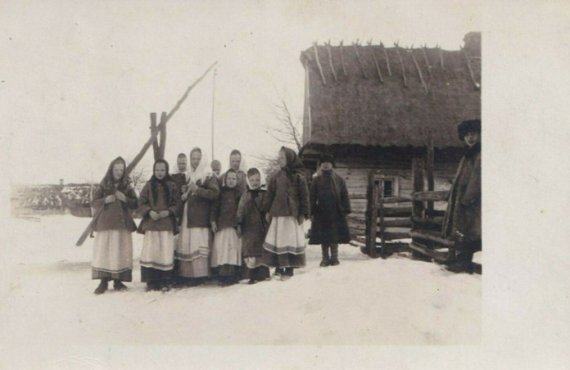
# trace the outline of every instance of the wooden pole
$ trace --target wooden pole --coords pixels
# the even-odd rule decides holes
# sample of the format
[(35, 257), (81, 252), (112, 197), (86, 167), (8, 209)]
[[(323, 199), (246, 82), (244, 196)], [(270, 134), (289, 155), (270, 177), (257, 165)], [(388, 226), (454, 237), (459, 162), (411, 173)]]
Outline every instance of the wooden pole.
[(415, 57), (413, 47), (410, 51), (411, 56), (418, 73), (419, 78), (421, 82), (425, 92), (427, 93), (429, 92), (426, 84), (420, 67)]
[(167, 113), (166, 112), (162, 112), (160, 121), (161, 125), (160, 138), (159, 151), (159, 155), (160, 159), (164, 159), (165, 157), (166, 137), (167, 139), (166, 132), (166, 117)]
[[(423, 174), (424, 166), (424, 161), (419, 158), (413, 158), (412, 163), (412, 175), (413, 193), (424, 191), (424, 178)], [(423, 201), (414, 201), (412, 208), (412, 218), (424, 219), (423, 210), (424, 210)]]
[[(158, 135), (162, 126), (176, 113), (189, 94), (196, 85), (203, 80), (203, 79), (216, 64), (217, 66), (217, 62), (214, 62), (193, 84), (189, 86), (181, 98), (177, 102), (170, 112), (166, 115), (166, 119), (159, 124), (156, 130), (153, 131), (150, 138), (145, 143), (140, 151), (130, 163), (125, 170), (125, 175), (128, 176), (140, 161), (146, 152)], [(97, 211), (90, 222), (87, 227), (81, 235), (76, 244), (76, 246), (81, 246), (89, 235), (91, 234), (99, 216), (103, 209), (101, 206)]]
[(336, 73), (333, 63), (331, 50), (330, 45), (330, 40), (329, 43), (326, 45), (327, 47), (329, 62), (333, 76), (335, 80), (335, 82), (338, 82), (337, 74)]
[[(428, 191), (434, 191), (434, 149), (433, 136), (431, 130), (428, 135), (427, 154), (427, 164), (426, 166)], [(434, 208), (434, 201), (428, 201), (427, 204), (428, 208), (427, 213), (428, 217), (431, 219)]]
[(386, 62), (386, 66), (388, 71), (388, 74), (391, 78), (392, 74), (389, 57), (387, 52), (386, 48), (385, 48), (383, 43), (381, 43), (381, 44), (385, 58)]
[(370, 45), (370, 50), (373, 60), (375, 64), (378, 76), (381, 83), (384, 83), (384, 81), (380, 67), (375, 54), (374, 51), (373, 47), (370, 42), (369, 47)]
[(343, 41), (341, 41), (340, 44), (340, 48), (341, 64), (344, 76), (346, 77), (347, 75), (345, 63), (344, 54), (344, 50)]
[(326, 81), (322, 67), (321, 63), (320, 63), (317, 45), (317, 43), (314, 43), (313, 46), (315, 55), (316, 63), (322, 79), (323, 85), (326, 85)]
[(360, 67), (363, 76), (366, 80), (368, 78), (366, 73), (358, 51), (358, 44), (354, 42), (353, 47), (355, 51), (356, 57)]
[(378, 221), (380, 228), (381, 246), (380, 256), (385, 259), (388, 254), (386, 248), (387, 248), (386, 243), (386, 236), (385, 229), (386, 227), (384, 221), (384, 205), (383, 201), (384, 197), (384, 185), (382, 179), (380, 179), (378, 184), (374, 184), (378, 189), (378, 196), (379, 204), (377, 205)]
[(211, 120), (211, 150), (212, 154), (211, 159), (214, 160), (215, 158), (215, 104), (215, 91), (217, 70), (215, 68), (213, 72), (212, 93), (212, 99)]
[(472, 82), (476, 90), (479, 90), (480, 88), (480, 84), (476, 81), (472, 67), (470, 62), (469, 57), (466, 52), (464, 48), (461, 49), (463, 50), (461, 50), (464, 56), (467, 66)]
[(368, 199), (367, 226), (367, 247), (369, 256), (376, 259), (376, 250), (377, 224), (377, 220), (378, 212), (377, 214), (378, 198), (378, 188), (375, 183), (375, 177), (374, 171), (370, 171), (369, 176), (368, 183), (369, 195)]
[(408, 87), (406, 73), (406, 71), (403, 59), (401, 55), (400, 49), (398, 45), (399, 44), (395, 44), (395, 48), (400, 62), (402, 72), (403, 80), (404, 87)]
[[(157, 114), (156, 112), (152, 112), (151, 114), (150, 112), (150, 119), (151, 123), (150, 128), (151, 134), (156, 130), (157, 126)], [(155, 139), (152, 144), (153, 150), (153, 156), (155, 161), (159, 159), (160, 157), (160, 151), (158, 141)]]
[(431, 65), (426, 51), (427, 47), (425, 44), (424, 47), (422, 49), (424, 60), (425, 61), (430, 78), (433, 78), (432, 71), (432, 67)]

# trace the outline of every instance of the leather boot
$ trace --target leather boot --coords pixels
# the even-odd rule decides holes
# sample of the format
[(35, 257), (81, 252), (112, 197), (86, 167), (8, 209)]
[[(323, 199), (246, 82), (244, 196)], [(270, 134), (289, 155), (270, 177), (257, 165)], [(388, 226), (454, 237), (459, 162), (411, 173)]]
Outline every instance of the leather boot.
[(127, 286), (123, 284), (120, 280), (116, 279), (115, 278), (113, 286), (114, 290), (121, 291), (126, 290), (127, 288)]
[(101, 279), (99, 286), (95, 289), (94, 294), (99, 295), (104, 293), (108, 288), (108, 279)]
[(320, 264), (320, 267), (325, 267), (329, 266), (331, 261), (330, 260), (329, 251), (329, 247), (330, 246), (322, 244), (324, 245), (321, 245), (322, 253), (322, 260)]
[(339, 260), (338, 259), (338, 246), (337, 244), (333, 244), (332, 246), (331, 244), (331, 263), (330, 261), (331, 266), (335, 266), (340, 264)]

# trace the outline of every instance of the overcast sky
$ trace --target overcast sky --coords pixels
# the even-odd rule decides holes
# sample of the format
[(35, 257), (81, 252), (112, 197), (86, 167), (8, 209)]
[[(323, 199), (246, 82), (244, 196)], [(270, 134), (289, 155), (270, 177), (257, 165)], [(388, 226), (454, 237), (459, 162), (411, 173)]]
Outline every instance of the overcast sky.
[[(466, 32), (482, 29), (478, 2), (441, 1), (428, 4), (423, 1), (138, 1), (0, 1), (0, 109), (3, 125), (10, 129), (0, 137), (10, 163), (9, 183), (56, 183), (61, 177), (67, 182), (100, 181), (110, 160), (119, 155), (131, 160), (149, 136), (149, 112), (169, 111), (187, 87), (214, 61), (219, 61), (216, 82), (215, 117), (216, 126), (215, 155), (226, 169), (229, 152), (233, 147), (241, 149), (249, 165), (256, 164), (251, 155), (276, 152), (280, 146), (266, 131), (265, 126), (272, 121), (271, 104), (281, 93), (299, 120), (302, 114), (304, 73), (299, 60), (300, 53), (315, 41), (350, 42), (357, 39), (388, 44), (441, 46), (445, 49), (458, 49)], [(212, 104), (212, 74), (191, 93), (188, 100), (168, 124), (166, 159), (173, 163), (178, 152), (188, 152), (193, 146), (200, 146), (210, 155), (210, 127)], [(153, 159), (150, 150), (140, 166), (149, 168)]]

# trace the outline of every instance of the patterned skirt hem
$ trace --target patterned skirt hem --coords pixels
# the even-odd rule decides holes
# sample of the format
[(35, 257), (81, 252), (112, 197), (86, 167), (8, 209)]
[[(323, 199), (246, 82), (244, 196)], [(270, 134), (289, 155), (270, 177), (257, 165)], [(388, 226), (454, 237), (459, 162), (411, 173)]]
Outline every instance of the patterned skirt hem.
[(101, 279), (118, 280), (126, 282), (132, 282), (132, 269), (125, 269), (118, 271), (113, 271), (92, 267), (92, 279), (94, 280)]

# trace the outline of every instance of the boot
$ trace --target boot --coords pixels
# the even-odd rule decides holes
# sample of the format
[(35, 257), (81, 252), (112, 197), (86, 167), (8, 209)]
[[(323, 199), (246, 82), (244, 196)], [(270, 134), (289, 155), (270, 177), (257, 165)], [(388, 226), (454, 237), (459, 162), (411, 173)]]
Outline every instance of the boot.
[(278, 276), (283, 274), (284, 272), (283, 270), (285, 269), (278, 267), (276, 267), (275, 270), (274, 275)]
[(338, 259), (338, 246), (337, 244), (333, 244), (332, 246), (331, 244), (331, 260), (330, 265), (332, 266), (336, 266), (340, 264), (339, 260)]
[(473, 252), (468, 248), (463, 245), (459, 245), (457, 251), (456, 260), (448, 265), (446, 268), (447, 270), (452, 272), (459, 273), (465, 272), (471, 274), (474, 272), (472, 261), (473, 256)]
[(322, 253), (322, 260), (320, 264), (320, 267), (326, 267), (330, 265), (331, 263), (329, 253), (329, 247), (330, 246), (322, 244), (324, 245), (321, 245)]
[(101, 279), (99, 286), (95, 289), (94, 294), (99, 295), (104, 293), (108, 288), (108, 280), (106, 279)]
[(113, 286), (114, 290), (121, 291), (127, 290), (127, 286), (123, 284), (120, 280), (116, 279), (115, 278)]
[(288, 277), (292, 277), (294, 274), (294, 268), (292, 267), (288, 267), (284, 269), (284, 271), (283, 275)]

